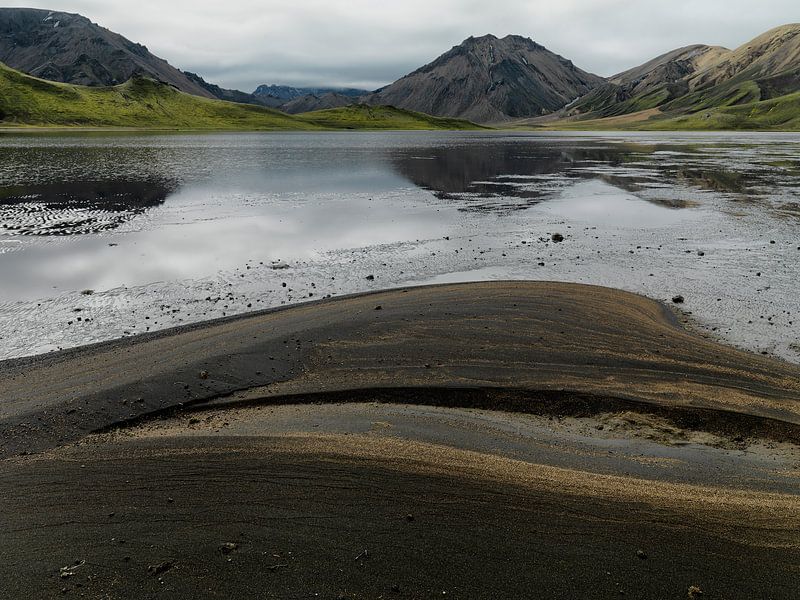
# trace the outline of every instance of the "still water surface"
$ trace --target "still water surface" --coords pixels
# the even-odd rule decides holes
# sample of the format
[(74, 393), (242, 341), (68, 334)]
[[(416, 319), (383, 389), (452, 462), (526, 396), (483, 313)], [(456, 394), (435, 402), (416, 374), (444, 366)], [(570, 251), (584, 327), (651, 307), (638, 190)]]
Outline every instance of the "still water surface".
[[(742, 347), (800, 362), (800, 188), (800, 136), (784, 134), (608, 134), (404, 133), (269, 134), (181, 135), (0, 135), (0, 358), (23, 356), (253, 310), (349, 293), (421, 283), (497, 279), (562, 280), (614, 286), (666, 301), (680, 293), (696, 327)], [(562, 233), (564, 243), (552, 243), (553, 233)]]

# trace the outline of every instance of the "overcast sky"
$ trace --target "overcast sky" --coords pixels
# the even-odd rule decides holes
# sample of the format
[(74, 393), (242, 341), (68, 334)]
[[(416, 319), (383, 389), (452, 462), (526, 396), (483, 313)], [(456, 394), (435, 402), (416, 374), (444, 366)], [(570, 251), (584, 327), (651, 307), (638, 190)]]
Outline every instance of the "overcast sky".
[(501, 36), (511, 33), (523, 35), (574, 61), (578, 67), (605, 76), (630, 68), (668, 50), (697, 42), (734, 47), (777, 25), (800, 21), (800, 0), (632, 0), (160, 0), (25, 0), (3, 4), (76, 12), (141, 44), (180, 69), (198, 72), (208, 80), (224, 86), (251, 91), (260, 83), (347, 86), (375, 89), (428, 62), (471, 35), (490, 33)]

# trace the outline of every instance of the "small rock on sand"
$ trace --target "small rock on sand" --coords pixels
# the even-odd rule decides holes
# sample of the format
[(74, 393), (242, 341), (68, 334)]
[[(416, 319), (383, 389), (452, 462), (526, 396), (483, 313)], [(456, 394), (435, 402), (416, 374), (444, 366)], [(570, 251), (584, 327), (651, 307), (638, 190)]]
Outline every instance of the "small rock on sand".
[(684, 297), (680, 295), (677, 295), (672, 298), (673, 303), (678, 304), (682, 304), (686, 301)]
[(238, 547), (237, 543), (228, 542), (220, 545), (220, 550), (222, 553), (227, 555), (233, 553)]
[(148, 568), (148, 573), (154, 576), (160, 575), (172, 569), (176, 564), (172, 561), (167, 561), (154, 565), (150, 565)]

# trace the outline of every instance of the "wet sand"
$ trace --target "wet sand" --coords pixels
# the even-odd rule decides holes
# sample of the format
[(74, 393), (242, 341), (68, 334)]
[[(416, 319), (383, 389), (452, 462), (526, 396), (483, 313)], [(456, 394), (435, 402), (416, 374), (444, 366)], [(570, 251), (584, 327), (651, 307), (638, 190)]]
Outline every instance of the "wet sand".
[(0, 363), (0, 428), (2, 447), (0, 520), (5, 524), (0, 596), (36, 598), (83, 594), (87, 597), (430, 598), (609, 597), (664, 598), (793, 598), (800, 566), (800, 367), (718, 345), (681, 329), (667, 308), (643, 297), (604, 288), (568, 284), (503, 282), (407, 289), (326, 301), (40, 357)]

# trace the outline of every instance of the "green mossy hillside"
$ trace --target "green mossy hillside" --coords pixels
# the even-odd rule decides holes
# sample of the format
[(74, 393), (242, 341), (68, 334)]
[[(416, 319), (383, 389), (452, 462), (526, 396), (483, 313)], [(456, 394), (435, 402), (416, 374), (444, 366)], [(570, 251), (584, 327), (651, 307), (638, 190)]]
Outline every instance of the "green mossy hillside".
[[(516, 129), (581, 130), (604, 131), (625, 130), (660, 131), (724, 131), (728, 130), (775, 131), (800, 131), (800, 91), (768, 100), (737, 104), (714, 106), (699, 109), (666, 111), (666, 107), (649, 111), (592, 119), (580, 119), (574, 118), (545, 122), (540, 125), (534, 122), (524, 122), (517, 125)], [(747, 85), (737, 88), (737, 94), (747, 94)]]
[(769, 100), (719, 107), (670, 118), (656, 119), (642, 123), (640, 128), (676, 130), (769, 130), (796, 131), (800, 130), (800, 91)]
[(342, 129), (384, 129), (407, 130), (432, 129), (455, 130), (464, 130), (487, 129), (470, 122), (458, 119), (436, 117), (390, 106), (372, 106), (361, 104), (356, 104), (346, 107), (311, 112), (300, 115), (303, 120), (325, 128)]
[(236, 130), (305, 131), (341, 129), (477, 129), (477, 125), (457, 119), (442, 119), (389, 107), (354, 106), (298, 115), (291, 115), (269, 108), (202, 98), (183, 93), (171, 86), (145, 77), (136, 77), (123, 84), (111, 87), (87, 87), (51, 82), (35, 78), (11, 69), (0, 63), (0, 127), (81, 127), (204, 130)]

